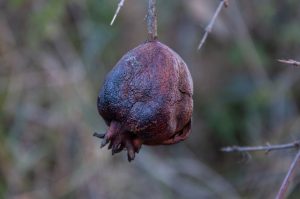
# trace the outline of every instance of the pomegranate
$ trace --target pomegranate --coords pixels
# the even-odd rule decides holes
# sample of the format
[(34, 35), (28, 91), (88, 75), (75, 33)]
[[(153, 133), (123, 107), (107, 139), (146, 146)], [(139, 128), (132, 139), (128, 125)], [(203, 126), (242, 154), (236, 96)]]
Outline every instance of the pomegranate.
[(125, 54), (108, 75), (99, 93), (97, 105), (99, 113), (104, 119), (106, 123), (109, 127), (106, 133), (94, 133), (94, 136), (102, 139), (101, 148), (108, 144), (108, 148), (112, 150), (112, 154), (120, 152), (126, 148), (129, 161), (133, 160), (136, 152), (138, 153), (142, 145), (165, 145), (174, 144), (186, 139), (189, 135), (191, 131), (191, 119), (193, 107), (193, 85), (191, 76), (187, 66), (180, 56), (167, 46), (156, 40), (153, 41), (148, 41), (142, 44)]

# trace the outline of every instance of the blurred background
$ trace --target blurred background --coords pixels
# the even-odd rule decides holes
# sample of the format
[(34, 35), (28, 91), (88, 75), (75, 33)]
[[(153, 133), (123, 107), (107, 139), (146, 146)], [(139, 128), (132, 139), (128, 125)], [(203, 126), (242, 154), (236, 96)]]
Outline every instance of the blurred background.
[[(0, 198), (25, 199), (79, 198), (104, 199), (157, 199), (273, 198), (278, 190), (296, 150), (289, 150), (269, 153), (259, 152), (248, 154), (223, 154), (219, 148), (230, 145), (256, 145), (284, 143), (299, 139), (300, 121), (300, 69), (276, 62), (279, 58), (300, 60), (300, 4), (298, 0), (230, 1), (230, 6), (222, 11), (204, 46), (200, 51), (196, 50), (204, 31), (219, 2), (215, 0), (158, 0), (159, 39), (179, 53), (188, 65), (194, 80), (194, 107), (192, 133), (189, 139), (176, 145), (152, 147), (144, 146), (134, 161), (128, 164), (125, 152), (114, 156), (106, 149), (99, 150), (100, 141), (92, 136), (94, 131), (104, 132), (107, 128), (96, 109), (97, 94), (106, 75), (124, 53), (147, 40), (145, 20), (147, 0), (127, 0), (113, 26), (109, 25), (118, 4), (117, 0), (0, 0)], [(300, 170), (290, 188), (289, 199), (300, 198)]]

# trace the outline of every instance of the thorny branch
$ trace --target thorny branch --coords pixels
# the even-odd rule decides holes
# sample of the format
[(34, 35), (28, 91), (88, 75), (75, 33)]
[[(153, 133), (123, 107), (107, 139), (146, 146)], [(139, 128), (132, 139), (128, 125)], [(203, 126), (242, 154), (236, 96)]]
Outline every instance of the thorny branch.
[(293, 179), (295, 171), (296, 168), (300, 166), (300, 140), (296, 140), (296, 141), (289, 143), (285, 144), (273, 145), (268, 144), (265, 146), (248, 146), (244, 147), (238, 146), (233, 146), (222, 148), (221, 151), (226, 152), (244, 152), (259, 151), (263, 151), (268, 152), (276, 150), (282, 150), (294, 148), (298, 149), (298, 152), (290, 166), (288, 172), (285, 177), (284, 181), (283, 181), (281, 186), (276, 197), (276, 199), (284, 199), (287, 193), (289, 184), (290, 184)]
[(296, 66), (300, 66), (300, 62), (298, 61), (296, 61), (292, 59), (285, 60), (281, 59), (279, 59), (276, 61), (283, 63), (292, 65)]
[(235, 146), (225, 147), (221, 149), (221, 151), (226, 152), (242, 152), (259, 151), (265, 151), (267, 152), (276, 150), (280, 150), (294, 148), (299, 148), (300, 146), (300, 140), (298, 140), (291, 143), (276, 145), (272, 145), (268, 144), (264, 146), (244, 146), (246, 147), (239, 146)]
[(157, 17), (156, 4), (156, 0), (149, 0), (148, 9), (147, 17), (147, 21), (148, 37), (149, 41), (152, 41), (156, 39), (157, 37)]
[(198, 50), (200, 50), (204, 44), (208, 36), (208, 35), (212, 30), (214, 24), (219, 14), (223, 7), (223, 6), (228, 7), (228, 0), (221, 0), (221, 2), (220, 2), (218, 7), (217, 8), (217, 9), (214, 14), (211, 20), (205, 29), (205, 32), (202, 38), (198, 47)]
[(291, 164), (287, 174), (286, 175), (282, 184), (276, 197), (276, 199), (284, 199), (288, 190), (289, 185), (293, 179), (294, 177), (295, 169), (300, 166), (300, 150), (298, 150), (298, 152), (295, 157), (292, 163)]
[(121, 8), (124, 4), (125, 0), (120, 0), (119, 5), (118, 3), (118, 7), (111, 22), (110, 25), (114, 25), (113, 24)]

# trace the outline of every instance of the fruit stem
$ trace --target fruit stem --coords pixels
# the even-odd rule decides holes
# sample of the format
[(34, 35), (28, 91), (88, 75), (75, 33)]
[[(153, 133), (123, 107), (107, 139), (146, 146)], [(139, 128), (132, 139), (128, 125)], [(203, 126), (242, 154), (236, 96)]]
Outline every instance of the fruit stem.
[(148, 35), (148, 39), (149, 41), (153, 41), (157, 39), (157, 17), (156, 4), (156, 0), (149, 0), (148, 6), (147, 23)]

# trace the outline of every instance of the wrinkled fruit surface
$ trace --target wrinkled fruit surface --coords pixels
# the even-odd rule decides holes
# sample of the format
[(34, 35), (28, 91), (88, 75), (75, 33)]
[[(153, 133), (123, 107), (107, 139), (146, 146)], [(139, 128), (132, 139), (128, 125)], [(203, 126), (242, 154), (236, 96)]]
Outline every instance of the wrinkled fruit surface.
[(185, 63), (180, 56), (167, 46), (157, 41), (153, 41), (142, 44), (125, 54), (108, 75), (100, 91), (97, 104), (99, 113), (104, 119), (109, 128), (105, 134), (96, 133), (93, 135), (102, 139), (101, 148), (108, 144), (108, 148), (112, 150), (112, 154), (120, 152), (126, 148), (129, 161), (133, 160), (136, 152), (138, 153), (142, 145), (164, 145), (177, 143), (187, 138), (191, 131), (191, 118), (193, 107), (193, 102), (192, 98), (193, 90), (193, 85), (190, 73)]

